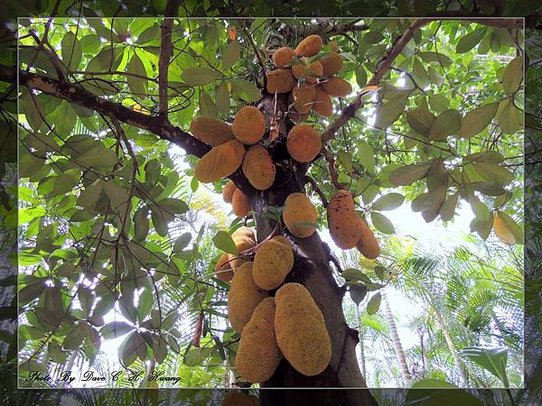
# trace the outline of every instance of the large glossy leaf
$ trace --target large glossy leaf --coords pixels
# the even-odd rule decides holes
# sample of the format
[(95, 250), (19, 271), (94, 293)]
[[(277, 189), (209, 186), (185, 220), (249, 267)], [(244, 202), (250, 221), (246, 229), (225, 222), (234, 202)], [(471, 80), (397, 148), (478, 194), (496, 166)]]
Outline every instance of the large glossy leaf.
[(460, 137), (468, 138), (480, 133), (488, 126), (493, 118), (494, 118), (498, 108), (499, 103), (489, 103), (491, 104), (486, 104), (467, 112), (461, 121), (461, 126), (456, 135)]
[(182, 73), (182, 77), (183, 81), (192, 86), (201, 86), (209, 84), (215, 80), (219, 77), (219, 73), (213, 69), (206, 67), (196, 67), (185, 69)]
[(509, 94), (513, 94), (519, 90), (523, 77), (522, 56), (517, 56), (508, 64), (503, 73), (502, 84), (506, 93)]
[(69, 70), (77, 70), (82, 58), (82, 48), (80, 43), (75, 34), (68, 30), (64, 36), (61, 42), (61, 51), (62, 59), (64, 63)]
[(471, 346), (473, 347), (465, 347), (459, 351), (460, 355), (474, 362), (500, 379), (505, 387), (509, 387), (508, 376), (507, 378), (506, 368), (508, 353), (508, 349), (503, 347), (491, 348)]

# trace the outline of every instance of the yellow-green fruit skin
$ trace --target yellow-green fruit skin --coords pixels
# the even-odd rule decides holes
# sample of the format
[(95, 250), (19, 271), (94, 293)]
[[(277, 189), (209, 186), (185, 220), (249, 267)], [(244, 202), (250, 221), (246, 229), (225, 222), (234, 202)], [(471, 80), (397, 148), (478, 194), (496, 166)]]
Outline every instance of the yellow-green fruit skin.
[(250, 203), (249, 199), (241, 190), (237, 188), (234, 192), (232, 196), (232, 209), (234, 214), (238, 217), (243, 217), (247, 216), (250, 210)]
[(292, 158), (299, 162), (305, 163), (314, 160), (321, 150), (321, 141), (320, 134), (310, 126), (305, 124), (301, 124), (292, 127), (287, 136), (286, 146), (289, 153)]
[(319, 53), (322, 47), (323, 43), (322, 38), (318, 35), (314, 34), (308, 36), (299, 43), (295, 50), (296, 55), (303, 57), (311, 57)]
[(233, 134), (237, 140), (244, 144), (251, 145), (257, 143), (262, 139), (265, 132), (265, 118), (262, 112), (257, 108), (253, 106), (244, 106), (236, 114), (232, 126)]
[(232, 128), (230, 124), (222, 121), (206, 117), (196, 117), (191, 123), (190, 129), (193, 136), (203, 142), (213, 147), (234, 139)]
[(231, 283), (228, 298), (228, 317), (234, 330), (241, 333), (250, 319), (255, 308), (265, 297), (268, 297), (268, 293), (257, 286), (253, 279), (252, 272), (253, 262), (245, 262), (235, 271)]
[(327, 209), (327, 215), (330, 235), (337, 246), (342, 249), (349, 249), (355, 247), (361, 236), (361, 227), (360, 220), (355, 211), (355, 203), (351, 193), (345, 190), (339, 190), (332, 198), (329, 202)]
[(253, 383), (260, 383), (269, 380), (275, 371), (282, 358), (282, 354), (279, 348), (276, 340), (274, 323), (275, 317), (275, 299), (272, 297), (267, 297), (260, 302), (255, 309), (249, 321), (243, 329), (235, 361), (237, 371), (242, 378), (247, 381)]
[(323, 76), (329, 77), (337, 73), (342, 69), (343, 65), (343, 61), (341, 56), (335, 52), (330, 52), (328, 55), (318, 61), (322, 64), (323, 70)]
[(241, 165), (245, 152), (243, 144), (236, 140), (231, 140), (213, 148), (202, 157), (195, 166), (194, 173), (197, 180), (203, 183), (208, 183), (215, 182), (234, 173)]
[(261, 190), (265, 190), (271, 187), (275, 179), (276, 170), (275, 165), (270, 155), (265, 147), (259, 144), (251, 146), (245, 155), (242, 165), (242, 170), (252, 186), (256, 189)]
[(330, 96), (343, 98), (347, 96), (352, 92), (352, 88), (350, 83), (340, 78), (333, 77), (322, 83), (322, 89)]
[(361, 230), (361, 235), (360, 239), (356, 245), (356, 247), (362, 255), (369, 259), (376, 259), (380, 254), (380, 247), (377, 239), (372, 231), (364, 221), (360, 218), (359, 220), (361, 224), (360, 226)]
[(275, 331), (278, 345), (283, 355), (296, 370), (307, 376), (316, 376), (326, 369), (331, 359), (331, 341), (325, 323), (324, 316), (307, 289), (299, 283), (287, 283), (277, 290), (275, 297)]
[(271, 290), (276, 288), (281, 285), (293, 266), (294, 262), (294, 255), (289, 241), (284, 238), (273, 237), (271, 240), (263, 242), (259, 247), (254, 257), (253, 274), (254, 282), (261, 288), (267, 290)]
[(236, 186), (232, 180), (229, 180), (224, 186), (222, 191), (223, 201), (227, 203), (231, 203), (233, 195), (233, 194), (237, 187)]
[(295, 52), (292, 48), (286, 47), (281, 47), (274, 52), (272, 57), (273, 61), (273, 62), (277, 68), (282, 68), (291, 63), (293, 58), (295, 57)]
[(301, 238), (306, 238), (311, 236), (316, 230), (316, 224), (318, 217), (318, 212), (307, 196), (302, 193), (292, 193), (286, 199), (283, 212), (283, 220), (290, 233), (296, 237)]
[(268, 93), (273, 94), (282, 94), (290, 92), (294, 87), (296, 85), (296, 81), (292, 74), (291, 69), (276, 69), (272, 71), (269, 71), (266, 75), (266, 89)]

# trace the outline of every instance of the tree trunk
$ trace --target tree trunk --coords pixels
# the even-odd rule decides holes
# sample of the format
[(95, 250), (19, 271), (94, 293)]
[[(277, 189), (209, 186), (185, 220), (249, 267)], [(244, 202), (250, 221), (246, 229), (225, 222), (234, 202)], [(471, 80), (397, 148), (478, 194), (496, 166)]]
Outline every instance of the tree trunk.
[[(291, 241), (295, 257), (295, 264), (285, 282), (298, 282), (306, 287), (323, 313), (332, 344), (332, 356), (330, 364), (326, 370), (314, 377), (307, 377), (296, 371), (287, 361), (283, 360), (270, 380), (261, 387), (308, 387), (312, 388), (333, 387), (366, 388), (366, 383), (359, 369), (355, 348), (358, 341), (358, 333), (347, 325), (342, 308), (342, 301), (345, 289), (338, 286), (332, 274), (329, 261), (318, 233), (308, 238), (297, 238), (287, 233), (285, 227), (282, 232)], [(287, 196), (295, 192), (304, 192), (304, 181), (307, 165), (292, 164), (286, 153), (283, 138), (273, 149), (273, 158), (275, 162), (282, 162), (283, 166), (277, 166), (277, 174), (274, 186), (266, 191), (254, 191), (249, 194), (252, 210), (255, 214), (256, 229), (259, 242), (264, 239), (275, 230), (277, 224), (268, 214), (267, 208), (271, 206), (282, 207)], [(322, 390), (298, 391), (261, 391), (262, 405), (301, 405), (341, 405), (356, 406), (377, 404), (369, 390), (359, 390), (343, 391)], [(282, 115), (287, 109), (287, 100), (279, 95), (275, 104), (274, 95), (265, 95), (259, 105), (267, 116), (275, 114)], [(285, 120), (281, 120), (280, 133), (285, 136), (292, 124)]]
[(384, 313), (387, 320), (389, 326), (394, 349), (400, 368), (402, 378), (405, 385), (409, 384), (412, 378), (408, 368), (406, 358), (401, 342), (397, 329), (397, 327), (388, 301), (385, 295), (383, 295), (384, 309)]

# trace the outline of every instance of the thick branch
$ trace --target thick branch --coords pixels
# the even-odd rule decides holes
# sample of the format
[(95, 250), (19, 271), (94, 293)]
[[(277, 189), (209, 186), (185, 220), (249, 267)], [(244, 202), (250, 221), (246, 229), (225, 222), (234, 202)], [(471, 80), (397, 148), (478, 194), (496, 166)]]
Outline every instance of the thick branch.
[(167, 118), (168, 104), (168, 76), (169, 66), (172, 50), (172, 42), (171, 38), (173, 19), (169, 17), (173, 17), (176, 16), (179, 0), (169, 0), (165, 9), (165, 16), (161, 28), (161, 42), (158, 67), (159, 65), (159, 110), (162, 117)]
[(59, 80), (23, 71), (19, 71), (14, 67), (0, 65), (0, 81), (15, 83), (18, 72), (20, 84), (53, 96), (73, 103), (100, 113), (106, 116), (148, 131), (163, 139), (171, 142), (181, 147), (189, 154), (200, 157), (210, 150), (210, 147), (179, 128), (163, 122), (160, 118), (147, 115), (134, 111), (104, 98), (99, 97), (81, 87)]

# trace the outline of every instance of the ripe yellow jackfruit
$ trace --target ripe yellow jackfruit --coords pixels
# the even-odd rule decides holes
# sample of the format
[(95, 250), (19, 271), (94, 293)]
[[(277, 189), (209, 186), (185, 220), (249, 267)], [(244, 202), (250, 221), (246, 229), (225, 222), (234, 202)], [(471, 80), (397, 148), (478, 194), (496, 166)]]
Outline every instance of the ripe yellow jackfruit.
[(272, 58), (274, 65), (278, 68), (282, 68), (291, 63), (295, 55), (295, 51), (291, 48), (287, 47), (281, 47), (274, 52)]
[(322, 89), (330, 96), (344, 98), (352, 92), (352, 87), (349, 82), (337, 77), (332, 77), (322, 83)]
[(190, 131), (194, 137), (207, 144), (213, 146), (219, 145), (234, 139), (232, 128), (230, 124), (222, 121), (206, 117), (197, 117), (191, 122)]
[(305, 82), (313, 84), (317, 82), (318, 78), (323, 75), (323, 68), (320, 62), (316, 61), (308, 64), (302, 63), (296, 64), (292, 66), (292, 71), (294, 78), (299, 79), (303, 79)]
[(329, 202), (327, 209), (327, 215), (330, 235), (337, 246), (343, 249), (349, 249), (354, 247), (360, 239), (362, 230), (360, 220), (355, 211), (355, 202), (350, 192), (346, 190), (338, 190)]
[(245, 152), (243, 144), (236, 140), (230, 140), (213, 148), (202, 157), (195, 166), (194, 173), (197, 180), (203, 183), (209, 183), (217, 181), (222, 178), (230, 175), (238, 169), (242, 162)]
[(356, 246), (360, 253), (369, 259), (374, 259), (378, 257), (380, 253), (380, 249), (378, 241), (372, 231), (366, 223), (360, 218), (359, 220), (361, 224), (361, 236)]
[(230, 282), (233, 277), (233, 271), (231, 267), (230, 259), (230, 254), (226, 253), (223, 253), (218, 260), (215, 267), (215, 273), (217, 278), (225, 282)]
[(327, 368), (331, 359), (331, 341), (325, 323), (324, 316), (307, 289), (299, 283), (287, 283), (277, 290), (275, 297), (276, 310), (275, 315), (275, 329), (278, 345), (283, 355), (296, 370), (307, 376), (317, 375)]
[(253, 277), (256, 284), (261, 288), (267, 290), (275, 289), (283, 283), (285, 278), (292, 269), (294, 262), (294, 255), (290, 244), (288, 240), (280, 235), (262, 243), (257, 250), (254, 258), (253, 273)]
[[(235, 244), (237, 249), (240, 253), (253, 247), (256, 245), (256, 239), (253, 230), (247, 227), (243, 226), (234, 231), (231, 236)], [(234, 273), (245, 261), (241, 258), (230, 255), (231, 262), (230, 263)]]
[(244, 144), (252, 145), (258, 142), (262, 139), (265, 132), (265, 119), (262, 113), (257, 107), (251, 106), (244, 106), (235, 115), (232, 127), (235, 138)]
[(236, 356), (235, 365), (239, 374), (244, 380), (254, 383), (260, 383), (269, 380), (275, 371), (282, 358), (282, 354), (276, 341), (274, 321), (275, 321), (275, 299), (272, 297), (267, 297), (260, 302), (255, 309), (248, 323), (244, 326)]
[(274, 69), (276, 70), (269, 71), (266, 75), (266, 89), (268, 93), (273, 94), (275, 93), (282, 94), (290, 92), (295, 85), (296, 85), (296, 81), (292, 74), (291, 69)]
[(299, 43), (295, 50), (296, 55), (303, 57), (311, 57), (319, 53), (322, 47), (323, 43), (322, 38), (318, 35), (309, 35)]
[(315, 112), (320, 116), (325, 117), (330, 117), (333, 113), (333, 108), (330, 96), (318, 87), (316, 89), (316, 94), (312, 105)]
[(323, 70), (323, 76), (328, 77), (333, 75), (341, 70), (343, 66), (343, 62), (342, 58), (337, 52), (331, 52), (323, 58), (318, 61), (322, 64)]
[(286, 199), (282, 216), (285, 224), (291, 234), (299, 238), (306, 238), (312, 235), (316, 230), (316, 224), (318, 216), (318, 213), (315, 207), (304, 193), (292, 193)]
[(252, 395), (245, 394), (237, 391), (228, 391), (225, 395), (222, 402), (222, 406), (261, 406), (260, 399)]
[(321, 147), (321, 141), (320, 134), (310, 126), (305, 124), (295, 126), (289, 131), (286, 144), (288, 152), (292, 158), (299, 162), (309, 162), (316, 158), (316, 156), (320, 153)]
[(307, 84), (303, 84), (303, 85), (295, 87), (292, 91), (292, 98), (294, 102), (294, 107), (296, 111), (302, 114), (309, 113), (312, 107), (314, 99), (316, 95), (316, 86)]
[(237, 188), (235, 184), (232, 180), (229, 180), (224, 186), (222, 191), (223, 201), (227, 203), (231, 203), (234, 191)]
[(241, 190), (237, 188), (234, 192), (232, 196), (232, 203), (231, 201), (233, 213), (238, 217), (243, 217), (247, 216), (250, 210), (250, 203), (249, 199)]
[(235, 271), (231, 283), (228, 298), (228, 317), (233, 328), (238, 332), (242, 332), (246, 324), (250, 319), (255, 308), (265, 297), (268, 297), (268, 293), (257, 286), (254, 282), (252, 274), (253, 262), (245, 262)]
[(276, 170), (275, 165), (270, 155), (265, 147), (259, 144), (250, 147), (245, 156), (242, 165), (242, 170), (251, 185), (256, 189), (261, 190), (265, 190), (271, 187), (275, 179)]

